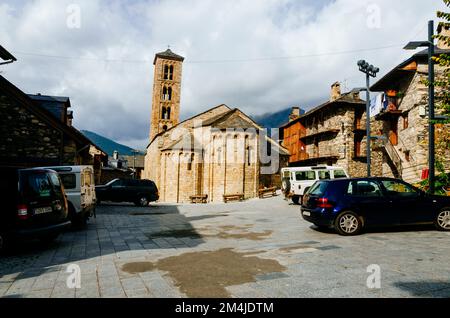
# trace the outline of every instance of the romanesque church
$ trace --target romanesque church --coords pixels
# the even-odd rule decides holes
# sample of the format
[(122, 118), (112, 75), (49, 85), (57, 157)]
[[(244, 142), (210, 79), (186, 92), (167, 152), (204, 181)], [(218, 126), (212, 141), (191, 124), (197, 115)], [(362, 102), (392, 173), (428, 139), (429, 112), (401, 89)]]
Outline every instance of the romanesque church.
[[(143, 178), (155, 181), (159, 189), (161, 202), (174, 203), (185, 203), (190, 201), (191, 196), (206, 196), (208, 202), (223, 202), (225, 195), (241, 194), (247, 199), (256, 197), (260, 188), (275, 185), (280, 168), (288, 159), (288, 151), (266, 136), (262, 128), (249, 117), (238, 109), (233, 109), (225, 105), (219, 105), (180, 123), (180, 108), (183, 58), (169, 50), (156, 54), (154, 61), (154, 80), (151, 119), (150, 140), (147, 150)], [(271, 162), (266, 161), (265, 154), (270, 154)], [(266, 165), (272, 165), (270, 170)]]

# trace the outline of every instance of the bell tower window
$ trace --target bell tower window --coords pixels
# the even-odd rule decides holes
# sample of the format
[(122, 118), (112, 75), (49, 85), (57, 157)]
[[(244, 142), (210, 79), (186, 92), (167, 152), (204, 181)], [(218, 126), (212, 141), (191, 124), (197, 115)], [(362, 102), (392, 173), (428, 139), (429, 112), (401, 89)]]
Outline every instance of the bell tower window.
[(164, 67), (164, 74), (163, 78), (164, 80), (168, 80), (169, 78), (169, 67), (170, 66), (166, 65)]
[(168, 96), (167, 100), (170, 101), (172, 100), (172, 89), (170, 86), (167, 91), (167, 98)]
[(174, 67), (172, 64), (169, 69), (169, 74), (168, 78), (169, 80), (173, 80), (174, 71)]

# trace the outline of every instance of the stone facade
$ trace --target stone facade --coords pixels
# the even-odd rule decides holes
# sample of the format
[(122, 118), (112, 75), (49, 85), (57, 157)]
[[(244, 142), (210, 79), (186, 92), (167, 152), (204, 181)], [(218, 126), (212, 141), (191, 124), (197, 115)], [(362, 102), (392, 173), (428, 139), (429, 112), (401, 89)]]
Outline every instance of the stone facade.
[(170, 49), (156, 55), (154, 63), (154, 74), (153, 95), (152, 104), (151, 123), (150, 140), (160, 133), (165, 131), (179, 124), (181, 93), (182, 65), (184, 58), (175, 54)]
[[(373, 86), (371, 90), (385, 93), (388, 99), (388, 105), (377, 118), (382, 126), (382, 134), (388, 140), (387, 145), (392, 151), (384, 151), (383, 158), (383, 167), (382, 176), (399, 177), (410, 183), (415, 183), (422, 180), (423, 171), (428, 169), (428, 137), (429, 127), (427, 110), (428, 104), (428, 88), (425, 83), (428, 76), (427, 52), (420, 52), (395, 68), (385, 77)], [(442, 69), (436, 64), (435, 68), (437, 76), (442, 73)], [(450, 161), (445, 162), (446, 168), (450, 170)], [(449, 129), (450, 125), (446, 125), (442, 129)], [(444, 51), (438, 49), (439, 52), (444, 53)]]
[[(179, 123), (179, 92), (181, 88), (181, 68), (182, 58), (172, 52), (165, 52), (155, 55), (155, 82), (154, 89), (150, 141), (145, 159), (145, 167), (141, 178), (153, 180), (159, 188), (161, 202), (182, 203), (190, 202), (190, 196), (208, 195), (208, 202), (223, 202), (225, 195), (241, 194), (246, 198), (253, 198), (257, 196), (260, 187), (271, 186), (276, 179), (267, 176), (272, 176), (278, 172), (280, 167), (278, 160), (274, 172), (266, 173), (267, 168), (260, 164), (263, 146), (270, 143), (272, 151), (271, 157), (286, 157), (286, 150), (265, 136), (260, 135), (261, 128), (249, 117), (237, 109), (231, 109), (225, 105), (219, 105), (187, 120)], [(161, 100), (161, 96), (165, 95), (162, 90), (171, 83), (165, 79), (164, 69), (166, 65), (174, 65), (174, 72), (172, 96), (171, 101)], [(169, 107), (169, 102), (171, 108), (169, 120), (163, 116), (163, 107)]]
[[(283, 132), (283, 145), (291, 152), (290, 166), (304, 166), (325, 165), (342, 167), (353, 177), (362, 177), (367, 176), (366, 123), (365, 101), (361, 100), (358, 94), (349, 93), (342, 95), (340, 89), (339, 83), (334, 83), (332, 88), (330, 101), (313, 109), (296, 120), (289, 123), (281, 128)], [(382, 168), (382, 152), (374, 142), (372, 148), (372, 174), (377, 175), (381, 174)], [(373, 119), (372, 124), (372, 136), (380, 132), (380, 125)]]
[(57, 118), (34, 102), (25, 94), (0, 75), (0, 166), (33, 167), (67, 165), (93, 165), (96, 172), (96, 180), (100, 180), (99, 173), (102, 159), (107, 156), (74, 128)]

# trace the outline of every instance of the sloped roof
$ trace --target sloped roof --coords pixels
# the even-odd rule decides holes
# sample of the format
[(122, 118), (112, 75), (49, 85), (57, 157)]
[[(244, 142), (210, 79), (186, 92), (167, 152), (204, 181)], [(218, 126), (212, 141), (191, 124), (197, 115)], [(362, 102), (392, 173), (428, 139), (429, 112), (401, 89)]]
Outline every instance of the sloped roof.
[(9, 60), (13, 61), (17, 61), (17, 60), (13, 55), (0, 45), (0, 58), (5, 61), (9, 61)]
[[(408, 59), (401, 63), (395, 67), (377, 82), (371, 86), (371, 91), (377, 92), (386, 90), (388, 86), (404, 77), (405, 76), (410, 75), (416, 72), (413, 70), (405, 70), (404, 68), (410, 64), (414, 62), (418, 62), (427, 63), (428, 59), (428, 48), (415, 54)], [(435, 56), (443, 54), (450, 54), (450, 50), (439, 49), (436, 45), (435, 50)]]
[(355, 99), (353, 95), (353, 92), (350, 92), (342, 94), (342, 96), (337, 99), (332, 101), (328, 101), (314, 108), (292, 121), (287, 123), (281, 127), (279, 128), (285, 128), (294, 124), (300, 121), (305, 118), (310, 116), (314, 114), (318, 111), (328, 107), (335, 106), (339, 104), (347, 104), (352, 105), (362, 106), (366, 105), (366, 101), (365, 101), (360, 98), (359, 97)]
[(176, 54), (169, 49), (166, 50), (166, 51), (158, 53), (155, 55), (154, 64), (155, 66), (157, 58), (179, 61), (183, 62), (185, 58), (181, 56)]
[(86, 137), (79, 131), (75, 128), (67, 125), (59, 120), (47, 110), (41, 107), (37, 107), (36, 103), (27, 95), (22, 91), (10, 82), (7, 79), (0, 75), (0, 88), (6, 92), (20, 103), (20, 105), (24, 107), (31, 112), (37, 117), (49, 125), (73, 138), (75, 142), (82, 146), (86, 146), (91, 145), (98, 149), (106, 155), (106, 152)]

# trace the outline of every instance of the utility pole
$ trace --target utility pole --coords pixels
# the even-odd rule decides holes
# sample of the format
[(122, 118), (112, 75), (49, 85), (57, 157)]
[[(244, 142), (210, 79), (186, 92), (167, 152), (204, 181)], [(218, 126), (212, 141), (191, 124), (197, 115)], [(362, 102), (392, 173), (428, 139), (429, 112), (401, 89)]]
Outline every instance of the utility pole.
[(435, 53), (434, 32), (434, 22), (432, 19), (428, 24), (428, 41), (416, 41), (410, 42), (406, 45), (404, 49), (409, 50), (414, 50), (420, 47), (428, 47), (428, 84), (429, 104), (428, 102), (429, 110), (429, 192), (434, 195), (435, 191), (435, 118), (435, 88), (434, 84), (435, 78), (434, 62), (433, 58)]
[(370, 76), (375, 78), (380, 69), (370, 64), (364, 60), (360, 60), (358, 63), (359, 69), (362, 72), (366, 74), (366, 124), (367, 146), (367, 151), (366, 149), (367, 157), (367, 176), (371, 178), (371, 138), (372, 140), (371, 131), (371, 124), (370, 119), (371, 121), (370, 106), (371, 101), (370, 98)]

